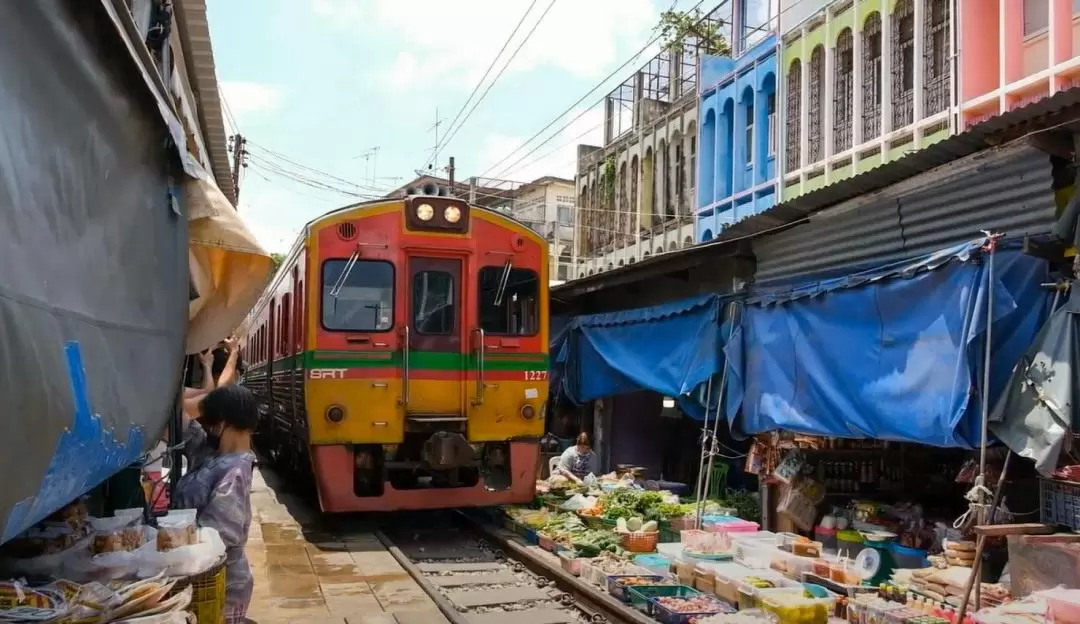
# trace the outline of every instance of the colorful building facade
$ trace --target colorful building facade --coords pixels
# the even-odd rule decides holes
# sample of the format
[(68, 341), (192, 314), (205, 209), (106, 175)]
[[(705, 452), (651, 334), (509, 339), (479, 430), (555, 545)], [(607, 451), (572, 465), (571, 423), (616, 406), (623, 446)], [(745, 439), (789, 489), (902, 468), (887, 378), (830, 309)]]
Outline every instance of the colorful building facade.
[(700, 62), (701, 91), (699, 117), (701, 121), (699, 142), (701, 154), (695, 218), (695, 235), (698, 243), (710, 240), (727, 226), (772, 207), (777, 201), (779, 131), (777, 112), (777, 36), (769, 34), (738, 57), (703, 56)]
[(958, 0), (960, 17), (957, 36), (960, 46), (960, 69), (961, 129), (1080, 85), (1080, 0)]
[[(815, 11), (799, 6), (799, 23), (784, 22), (781, 49), (784, 138), (783, 143), (781, 198), (785, 201), (884, 164), (950, 136), (955, 130), (959, 106), (954, 95), (958, 60), (951, 52), (953, 35), (953, 0), (839, 0), (829, 3), (821, 2)], [(972, 5), (998, 6), (998, 0), (973, 0)], [(781, 12), (793, 5), (801, 0), (783, 0)]]

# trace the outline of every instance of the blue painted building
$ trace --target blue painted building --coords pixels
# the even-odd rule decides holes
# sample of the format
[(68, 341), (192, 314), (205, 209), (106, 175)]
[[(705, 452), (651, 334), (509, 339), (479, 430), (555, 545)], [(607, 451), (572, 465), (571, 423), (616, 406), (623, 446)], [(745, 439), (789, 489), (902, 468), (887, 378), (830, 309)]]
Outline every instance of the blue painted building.
[(695, 235), (697, 243), (711, 240), (726, 227), (776, 205), (778, 194), (777, 154), (779, 147), (777, 112), (777, 35), (770, 34), (736, 58), (703, 56), (700, 63), (699, 155), (697, 197), (695, 211)]

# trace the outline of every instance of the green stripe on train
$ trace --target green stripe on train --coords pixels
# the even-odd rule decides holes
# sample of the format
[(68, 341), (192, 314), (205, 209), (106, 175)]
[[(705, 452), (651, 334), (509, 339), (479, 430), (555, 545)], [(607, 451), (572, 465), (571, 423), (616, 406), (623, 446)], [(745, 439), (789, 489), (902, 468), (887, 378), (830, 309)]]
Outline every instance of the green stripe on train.
[[(305, 369), (314, 368), (400, 368), (404, 359), (400, 351), (371, 352), (365, 356), (354, 352), (318, 351), (308, 351), (299, 356), (289, 356), (273, 361), (274, 369), (296, 368), (298, 364)], [(410, 351), (410, 366), (414, 370), (460, 370), (464, 368), (472, 369), (477, 367), (476, 353), (436, 352)], [(549, 370), (549, 358), (546, 354), (530, 353), (501, 353), (495, 356), (489, 352), (484, 359), (484, 370), (501, 371)], [(266, 364), (249, 367), (252, 372), (266, 369)]]

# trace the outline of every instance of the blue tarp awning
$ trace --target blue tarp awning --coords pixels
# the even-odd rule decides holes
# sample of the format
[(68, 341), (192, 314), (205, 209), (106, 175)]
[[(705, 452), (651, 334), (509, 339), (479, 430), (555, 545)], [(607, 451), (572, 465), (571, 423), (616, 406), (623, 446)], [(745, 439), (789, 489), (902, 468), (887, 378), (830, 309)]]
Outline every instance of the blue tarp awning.
[[(824, 436), (873, 438), (954, 447), (972, 447), (979, 442), (980, 387), (989, 277), (986, 255), (979, 251), (985, 240), (975, 240), (912, 262), (903, 262), (845, 277), (799, 286), (782, 292), (752, 292), (741, 315), (741, 321), (725, 351), (731, 361), (724, 409), (733, 431), (750, 434), (779, 429)], [(994, 254), (993, 333), (990, 401), (996, 401), (1017, 362), (1044, 320), (1049, 297), (1041, 285), (1047, 277), (1047, 263), (1013, 250), (1001, 249)]]
[(715, 294), (667, 304), (610, 313), (577, 316), (552, 322), (551, 352), (553, 389), (578, 404), (605, 397), (641, 390), (650, 390), (673, 398), (689, 394), (719, 371), (723, 361), (720, 323), (721, 298)]

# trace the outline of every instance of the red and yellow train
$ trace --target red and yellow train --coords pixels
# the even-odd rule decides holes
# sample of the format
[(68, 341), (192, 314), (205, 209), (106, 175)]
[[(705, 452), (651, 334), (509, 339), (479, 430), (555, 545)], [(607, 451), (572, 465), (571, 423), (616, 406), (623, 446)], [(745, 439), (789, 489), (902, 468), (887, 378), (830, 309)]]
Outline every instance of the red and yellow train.
[(424, 193), (354, 205), (326, 214), (307, 225), (245, 324), (245, 360), (249, 365), (242, 380), (264, 403), (264, 417), (257, 435), (259, 445), (277, 461), (312, 473), (322, 509), (328, 512), (384, 511), (510, 504), (532, 500), (548, 393), (548, 245), (542, 237), (507, 216), (448, 196), (442, 190), (427, 188)]

